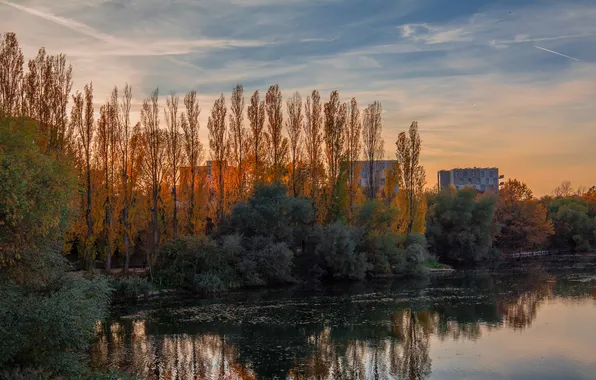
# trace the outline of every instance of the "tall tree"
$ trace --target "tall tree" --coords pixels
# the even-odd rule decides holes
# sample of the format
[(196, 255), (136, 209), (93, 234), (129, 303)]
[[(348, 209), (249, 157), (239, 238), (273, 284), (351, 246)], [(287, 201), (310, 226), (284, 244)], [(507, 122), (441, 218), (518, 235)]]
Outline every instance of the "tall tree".
[(295, 92), (293, 96), (287, 100), (287, 108), (288, 118), (286, 127), (287, 127), (289, 137), (291, 157), (291, 188), (294, 196), (298, 196), (297, 183), (297, 165), (300, 160), (302, 141), (303, 118), (302, 107), (302, 100), (298, 92)]
[(150, 270), (150, 275), (152, 275), (152, 262), (157, 256), (159, 241), (160, 236), (158, 214), (159, 187), (162, 181), (163, 170), (164, 152), (165, 143), (163, 133), (159, 126), (160, 122), (159, 115), (159, 104), (158, 106), (159, 95), (158, 88), (151, 93), (150, 97), (143, 100), (141, 112), (141, 120), (143, 127), (144, 136), (146, 141), (146, 170), (150, 179), (151, 185), (151, 192), (152, 232), (153, 237), (152, 246), (152, 254), (148, 249), (146, 260)]
[(49, 149), (61, 152), (71, 148), (71, 140), (73, 131), (69, 127), (67, 115), (67, 110), (72, 84), (72, 69), (71, 65), (67, 65), (66, 57), (63, 53), (52, 58), (52, 64), (51, 64), (53, 79), (51, 82), (51, 105), (50, 103), (52, 117), (50, 122), (49, 131)]
[(364, 152), (366, 163), (366, 168), (368, 184), (367, 187), (369, 199), (373, 199), (375, 197), (377, 184), (375, 181), (376, 177), (375, 173), (376, 163), (383, 155), (383, 150), (384, 142), (382, 138), (382, 119), (381, 115), (382, 111), (382, 107), (380, 102), (376, 101), (366, 108), (364, 112), (363, 119), (362, 136)]
[(356, 162), (359, 160), (361, 151), (361, 138), (362, 124), (360, 116), (360, 111), (356, 99), (352, 98), (350, 102), (350, 106), (348, 110), (348, 120), (345, 139), (346, 145), (346, 154), (349, 188), (349, 211), (351, 216), (351, 214), (354, 203), (355, 194), (357, 186), (358, 176), (356, 166)]
[(225, 175), (224, 171), (227, 164), (226, 159), (228, 151), (226, 116), (227, 109), (226, 108), (224, 95), (223, 94), (215, 101), (211, 111), (211, 115), (208, 119), (209, 141), (210, 146), (212, 163), (211, 168), (213, 172), (213, 166), (216, 167), (215, 175), (212, 175), (212, 178), (216, 178), (217, 188), (217, 201), (216, 220), (221, 221), (224, 213), (225, 195)]
[(119, 157), (120, 185), (120, 195), (122, 199), (122, 223), (125, 261), (124, 264), (124, 271), (128, 272), (130, 260), (130, 245), (132, 240), (129, 215), (132, 199), (132, 194), (134, 190), (134, 162), (135, 156), (131, 142), (133, 131), (131, 125), (130, 116), (132, 96), (132, 90), (130, 86), (126, 84), (119, 104), (116, 134), (117, 134), (117, 153)]
[(344, 158), (344, 144), (346, 135), (345, 131), (347, 112), (347, 108), (345, 104), (341, 104), (339, 98), (339, 93), (336, 91), (331, 91), (329, 102), (325, 103), (324, 108), (325, 121), (324, 122), (324, 136), (330, 183), (333, 189), (337, 185), (337, 181), (339, 177), (341, 163)]
[(421, 141), (418, 131), (418, 125), (415, 120), (410, 126), (408, 134), (401, 132), (398, 137), (396, 144), (397, 149), (396, 156), (398, 162), (399, 190), (406, 204), (402, 204), (402, 210), (407, 217), (407, 223), (406, 232), (408, 236), (410, 235), (417, 215), (424, 200), (424, 187), (426, 180), (424, 167), (420, 165)]
[(266, 94), (266, 109), (268, 121), (267, 125), (268, 129), (269, 150), (271, 159), (271, 178), (273, 181), (282, 179), (283, 175), (283, 170), (287, 159), (288, 149), (288, 140), (283, 134), (282, 95), (278, 85), (276, 84), (270, 87)]
[(199, 134), (200, 123), (199, 122), (200, 110), (196, 92), (193, 90), (185, 95), (184, 101), (186, 112), (182, 114), (182, 127), (184, 134), (184, 149), (187, 162), (190, 168), (190, 185), (188, 219), (188, 228), (190, 233), (194, 234), (196, 229), (195, 222), (195, 204), (196, 196), (195, 192), (198, 166), (202, 158), (203, 151), (203, 147), (200, 141)]
[(9, 32), (4, 35), (0, 45), (0, 113), (9, 116), (16, 116), (20, 111), (21, 84), (23, 76), (23, 72), (24, 58), (16, 37), (14, 33)]
[(231, 101), (231, 106), (229, 120), (231, 151), (231, 155), (233, 159), (235, 168), (235, 189), (237, 192), (237, 198), (242, 199), (246, 196), (245, 181), (245, 172), (244, 168), (245, 152), (247, 144), (247, 131), (243, 124), (244, 116), (244, 92), (242, 84), (237, 84), (232, 92)]
[(250, 124), (250, 153), (253, 160), (253, 182), (259, 182), (263, 180), (263, 163), (266, 159), (266, 147), (267, 137), (264, 129), (265, 125), (265, 101), (260, 101), (259, 96), (259, 92), (257, 89), (251, 97), (250, 104), (248, 107), (248, 117)]
[(180, 133), (180, 123), (178, 113), (178, 108), (179, 100), (178, 96), (171, 94), (166, 100), (167, 109), (164, 110), (165, 117), (167, 128), (166, 140), (171, 185), (171, 192), (173, 200), (173, 236), (176, 240), (178, 236), (178, 219), (177, 212), (178, 208), (177, 203), (177, 183), (179, 179), (179, 174), (182, 157), (182, 137)]
[(319, 212), (316, 203), (319, 196), (321, 167), (322, 165), (322, 147), (323, 143), (322, 128), (322, 106), (318, 90), (313, 90), (311, 96), (307, 97), (305, 107), (305, 112), (306, 122), (304, 123), (305, 141), (306, 150), (309, 169), (309, 185), (310, 189), (309, 194), (314, 204), (315, 213)]
[(78, 92), (73, 98), (74, 105), (71, 110), (71, 122), (78, 133), (84, 157), (84, 177), (86, 200), (84, 204), (85, 218), (87, 230), (84, 242), (85, 257), (87, 268), (91, 272), (93, 260), (91, 249), (93, 242), (92, 198), (91, 168), (92, 150), (91, 148), (95, 130), (93, 103), (93, 83), (84, 86), (84, 95)]

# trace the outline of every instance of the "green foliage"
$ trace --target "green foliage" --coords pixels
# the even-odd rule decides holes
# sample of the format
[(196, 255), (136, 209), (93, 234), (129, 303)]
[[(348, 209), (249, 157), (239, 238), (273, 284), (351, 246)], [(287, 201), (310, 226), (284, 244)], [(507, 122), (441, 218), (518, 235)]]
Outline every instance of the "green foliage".
[(575, 252), (583, 252), (591, 250), (596, 244), (596, 219), (590, 218), (588, 205), (586, 201), (582, 199), (569, 197), (570, 198), (557, 198), (551, 201), (548, 205), (548, 215), (552, 220), (555, 233), (551, 238), (553, 247), (564, 250), (569, 249)]
[[(21, 118), (17, 119), (0, 119), (0, 185), (0, 256), (0, 266), (12, 264), (21, 257), (24, 248), (32, 248), (49, 239), (61, 238), (70, 220), (69, 202), (76, 188), (76, 178), (73, 170), (66, 160), (43, 154), (36, 143), (38, 139), (38, 125), (29, 119)], [(30, 249), (27, 253), (34, 254), (38, 251)]]
[(316, 247), (316, 255), (322, 259), (322, 269), (326, 270), (330, 277), (342, 279), (363, 279), (369, 267), (365, 253), (356, 251), (356, 241), (354, 233), (350, 228), (339, 222), (325, 226), (319, 226), (316, 232), (318, 236), (318, 244)]
[[(81, 277), (65, 272), (65, 261), (54, 251), (39, 253), (39, 262), (24, 261), (18, 265), (22, 268), (13, 268), (3, 271), (0, 287), (0, 372), (11, 373), (16, 366), (30, 374), (36, 371), (49, 374), (53, 377), (59, 375), (72, 376), (86, 371), (86, 358), (97, 320), (102, 320), (108, 308), (110, 289), (107, 279), (103, 277), (87, 278)], [(17, 273), (23, 271), (26, 264), (28, 276), (35, 277), (36, 281), (18, 282), (11, 279), (22, 277)]]
[(144, 295), (150, 291), (151, 285), (147, 279), (142, 277), (133, 276), (127, 277), (113, 279), (109, 282), (113, 290), (113, 295), (125, 299), (132, 300)]
[(451, 189), (442, 192), (436, 197), (434, 205), (427, 220), (427, 228), (426, 235), (431, 248), (431, 252), (444, 262), (463, 263), (468, 264), (488, 259), (492, 256), (492, 221), (496, 201), (493, 197), (483, 196), (478, 198), (475, 191), (471, 189), (457, 190)]
[(424, 246), (420, 244), (415, 243), (408, 246), (405, 251), (405, 274), (412, 277), (423, 277), (427, 275), (427, 270), (424, 265), (427, 259), (428, 253)]
[(403, 247), (403, 237), (395, 233), (389, 233), (382, 235), (375, 234), (367, 236), (364, 240), (362, 250), (366, 253), (370, 266), (369, 271), (373, 276), (395, 274), (400, 275), (405, 274), (405, 256)]

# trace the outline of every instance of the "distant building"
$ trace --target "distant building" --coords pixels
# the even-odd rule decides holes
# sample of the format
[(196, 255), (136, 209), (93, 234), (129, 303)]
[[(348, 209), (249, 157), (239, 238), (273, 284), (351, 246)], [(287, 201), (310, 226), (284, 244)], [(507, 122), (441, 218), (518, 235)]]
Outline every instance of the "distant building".
[[(374, 162), (374, 185), (376, 189), (375, 191), (381, 190), (385, 188), (387, 170), (391, 170), (392, 166), (397, 164), (397, 160), (380, 160)], [(359, 174), (359, 180), (358, 184), (366, 191), (369, 185), (369, 172), (368, 161), (355, 161), (355, 172)], [(397, 184), (394, 191), (395, 195), (398, 191), (398, 187)]]
[(475, 168), (457, 168), (449, 170), (442, 170), (437, 173), (437, 180), (439, 189), (447, 188), (451, 185), (458, 189), (462, 189), (466, 187), (472, 187), (481, 192), (498, 192), (500, 184), (500, 180), (504, 175), (499, 175), (499, 171), (497, 167), (481, 168), (473, 167)]

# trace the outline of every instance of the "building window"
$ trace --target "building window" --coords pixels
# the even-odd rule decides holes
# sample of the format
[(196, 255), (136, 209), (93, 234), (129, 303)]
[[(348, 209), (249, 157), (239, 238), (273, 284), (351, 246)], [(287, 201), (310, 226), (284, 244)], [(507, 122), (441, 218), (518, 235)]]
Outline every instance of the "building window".
[(481, 177), (485, 177), (485, 171), (481, 171)]
[(472, 177), (475, 177), (476, 173), (475, 171), (472, 171)]
[(466, 171), (468, 170), (464, 171), (464, 177), (468, 177), (468, 171)]

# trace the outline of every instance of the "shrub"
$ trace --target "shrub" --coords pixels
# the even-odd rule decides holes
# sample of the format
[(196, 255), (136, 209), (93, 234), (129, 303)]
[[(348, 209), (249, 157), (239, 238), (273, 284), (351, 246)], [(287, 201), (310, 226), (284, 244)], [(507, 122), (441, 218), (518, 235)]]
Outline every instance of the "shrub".
[(356, 251), (356, 242), (354, 238), (354, 234), (350, 228), (339, 222), (324, 226), (319, 227), (318, 232), (319, 237), (316, 249), (317, 255), (323, 259), (323, 268), (327, 271), (328, 275), (334, 278), (355, 279), (363, 279), (369, 267), (365, 253)]
[(151, 287), (150, 283), (146, 278), (138, 277), (122, 277), (124, 278), (113, 279), (109, 282), (112, 288), (115, 296), (126, 299), (135, 299), (148, 293)]

